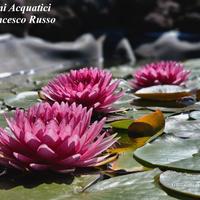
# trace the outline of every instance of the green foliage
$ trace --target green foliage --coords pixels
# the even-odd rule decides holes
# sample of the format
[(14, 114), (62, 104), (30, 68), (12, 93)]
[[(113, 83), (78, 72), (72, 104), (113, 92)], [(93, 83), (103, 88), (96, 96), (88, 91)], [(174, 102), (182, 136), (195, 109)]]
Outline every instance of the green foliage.
[[(107, 116), (108, 121), (105, 127), (113, 127), (120, 137), (119, 143), (130, 145), (131, 141), (127, 129), (134, 120), (151, 113), (157, 109), (162, 110), (165, 117), (166, 124), (164, 130), (165, 134), (147, 142), (144, 146), (139, 148), (135, 151), (132, 149), (124, 153), (120, 152), (118, 159), (105, 167), (96, 169), (94, 174), (89, 170), (78, 175), (70, 174), (64, 174), (60, 175), (54, 174), (21, 174), (8, 171), (6, 175), (0, 175), (0, 194), (1, 200), (13, 200), (17, 199), (24, 200), (36, 200), (40, 199), (45, 200), (51, 199), (92, 200), (102, 200), (106, 199), (113, 200), (132, 200), (145, 199), (154, 200), (189, 199), (200, 198), (200, 192), (198, 183), (200, 182), (200, 109), (199, 102), (194, 101), (191, 105), (186, 99), (186, 105), (182, 102), (172, 101), (167, 102), (142, 100), (134, 95), (128, 83), (132, 70), (132, 66), (122, 66), (111, 68), (115, 78), (124, 78), (119, 86), (119, 90), (125, 90), (125, 96), (113, 105), (116, 110)], [(5, 114), (9, 117), (13, 115), (13, 112), (17, 107), (25, 109), (39, 101), (38, 92), (52, 78), (59, 72), (42, 74), (27, 77), (23, 76), (15, 77), (5, 81), (0, 81), (0, 127), (6, 128), (6, 123), (3, 114)], [(186, 62), (187, 68), (192, 69), (192, 76), (187, 86), (189, 88), (199, 87), (199, 60), (191, 60)], [(174, 171), (164, 171), (169, 169)]]

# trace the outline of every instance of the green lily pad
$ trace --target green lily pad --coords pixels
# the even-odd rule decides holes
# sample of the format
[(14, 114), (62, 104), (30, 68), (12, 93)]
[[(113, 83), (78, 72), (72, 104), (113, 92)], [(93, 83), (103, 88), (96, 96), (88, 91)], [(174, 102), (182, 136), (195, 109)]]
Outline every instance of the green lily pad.
[(129, 126), (133, 123), (133, 120), (129, 119), (125, 119), (117, 121), (111, 123), (111, 125), (113, 128), (120, 129), (126, 129), (127, 130)]
[[(169, 118), (167, 119), (165, 127), (165, 132), (167, 133), (171, 133), (176, 136), (181, 138), (200, 139), (200, 120), (188, 120), (187, 121), (187, 117), (189, 119), (189, 115), (185, 115), (181, 114), (182, 115), (178, 115), (178, 117), (174, 118), (175, 117)], [(186, 118), (180, 118), (182, 117), (186, 117)]]
[(133, 102), (134, 95), (132, 94), (126, 93), (125, 95), (113, 104), (113, 108), (117, 110), (120, 109), (120, 110), (130, 108), (134, 107), (131, 105), (132, 100)]
[(27, 92), (23, 92), (18, 94), (4, 99), (4, 103), (8, 106), (13, 108), (20, 107), (18, 108), (23, 108), (25, 109), (38, 102), (38, 93), (33, 91), (25, 91)]
[(172, 171), (166, 171), (160, 175), (160, 183), (166, 188), (175, 192), (181, 193), (188, 196), (195, 197), (199, 199), (200, 197), (200, 185), (199, 187), (200, 179), (200, 174), (191, 174), (178, 172)]
[(180, 113), (189, 112), (194, 110), (198, 110), (200, 108), (198, 104), (197, 106), (196, 102), (195, 104), (180, 108), (176, 108), (164, 107), (146, 107), (146, 109), (148, 109), (152, 111), (158, 110), (158, 109), (162, 111), (162, 112), (169, 113)]
[(118, 146), (123, 147), (127, 147), (131, 145), (132, 147), (133, 142), (131, 141), (129, 136), (128, 135), (128, 130), (124, 129), (116, 129), (115, 133), (116, 131), (118, 134), (117, 135), (119, 138), (118, 142), (121, 144)]
[(134, 70), (135, 69), (131, 66), (127, 65), (120, 65), (122, 66), (112, 67), (109, 69), (112, 73), (113, 75), (113, 77), (118, 78), (124, 78), (132, 74)]
[(133, 110), (130, 110), (126, 112), (126, 116), (128, 116), (130, 118), (137, 119), (143, 116), (151, 113), (151, 111), (143, 109), (144, 110), (138, 110), (134, 108)]
[(16, 88), (12, 89), (12, 92), (16, 94), (23, 92), (30, 91), (36, 91), (37, 89), (37, 87), (36, 86), (31, 84), (26, 84), (28, 85), (21, 87), (23, 86), (14, 87)]
[(12, 89), (16, 87), (17, 86), (13, 83), (6, 81), (4, 82), (0, 81), (0, 100), (2, 100), (6, 97), (13, 95)]
[(16, 87), (17, 86), (13, 83), (6, 81), (2, 81), (4, 82), (0, 81), (0, 90), (10, 90)]
[(195, 58), (197, 59), (190, 59), (184, 62), (184, 66), (188, 69), (192, 70), (196, 69), (199, 70), (200, 60), (199, 58)]
[(200, 111), (194, 111), (189, 114), (190, 118), (198, 120), (200, 120)]
[(36, 200), (40, 199), (44, 200), (57, 199), (67, 199), (71, 197), (75, 195), (77, 200), (81, 199), (77, 194), (87, 186), (90, 182), (94, 182), (100, 175), (85, 175), (78, 177), (74, 177), (71, 175), (53, 175), (55, 174), (49, 175), (45, 175), (33, 174), (35, 175), (16, 176), (18, 175), (12, 176), (4, 176), (0, 178), (0, 192), (1, 200), (13, 200), (17, 199), (24, 200)]
[(121, 79), (119, 79), (120, 81), (118, 86), (118, 90), (129, 91), (133, 90), (132, 89), (129, 82), (125, 80)]
[(44, 86), (48, 84), (49, 81), (56, 77), (56, 74), (50, 73), (51, 74), (43, 75), (36, 75), (30, 78), (30, 82), (31, 82), (35, 85), (36, 89), (39, 89)]
[(13, 116), (13, 112), (5, 112), (1, 114), (0, 115), (0, 127), (5, 128), (7, 125), (7, 123), (5, 119), (4, 114), (9, 118), (9, 117)]
[(144, 170), (144, 167), (133, 158), (133, 152), (131, 151), (127, 151), (129, 152), (125, 152), (121, 154), (120, 154), (118, 159), (112, 163), (111, 164), (111, 169), (116, 170), (124, 170), (128, 172), (132, 172)]
[(159, 175), (160, 171), (157, 169), (150, 171), (132, 174), (124, 175), (119, 177), (115, 177), (107, 180), (102, 181), (92, 186), (87, 190), (85, 191), (89, 193), (84, 194), (84, 199), (107, 200), (122, 200), (120, 199), (127, 200), (135, 200), (144, 199), (142, 200), (149, 199), (166, 200), (177, 199), (167, 195), (159, 186), (159, 185), (155, 179), (155, 177)]
[(12, 200), (17, 199), (24, 200), (28, 199), (33, 200), (42, 199), (46, 200), (53, 199), (58, 199), (65, 200), (63, 199), (79, 200), (83, 199), (87, 200), (91, 199), (104, 200), (102, 199), (117, 200), (121, 200), (122, 198), (125, 200), (152, 199), (161, 199), (168, 200), (177, 199), (170, 196), (160, 188), (157, 182), (156, 177), (162, 172), (157, 169), (150, 171), (126, 175), (109, 179), (104, 181), (99, 182), (91, 186), (84, 192), (80, 193), (87, 185), (95, 181), (98, 177), (95, 175), (87, 175), (73, 178), (71, 175), (60, 175), (56, 178), (51, 175), (47, 177), (42, 177), (38, 178), (39, 175), (33, 176), (28, 178), (24, 177), (21, 177), (17, 180), (16, 174), (15, 178), (1, 177), (0, 182), (0, 194), (2, 200)]
[(165, 139), (159, 139), (159, 140), (152, 143), (148, 143), (144, 146), (138, 149), (134, 152), (134, 156), (138, 162), (139, 162), (145, 165), (153, 167), (159, 167), (163, 169), (173, 169), (183, 171), (187, 171), (200, 172), (200, 158), (199, 154), (200, 146), (200, 140), (193, 139), (182, 139), (172, 136), (165, 137)]
[[(107, 120), (108, 124), (109, 122), (111, 123), (112, 121), (112, 123), (116, 122), (113, 127), (116, 125), (116, 129), (117, 128), (119, 124), (119, 129), (121, 126), (121, 121), (123, 120), (127, 120), (127, 123), (129, 119), (131, 123), (131, 121), (135, 120), (133, 119), (138, 119), (138, 118), (143, 116), (144, 115), (150, 114), (152, 112), (149, 110), (137, 110), (134, 108), (128, 108), (130, 109), (125, 109), (120, 111), (116, 113), (109, 113), (111, 114), (107, 116)], [(124, 128), (128, 128), (126, 125)]]
[(6, 98), (13, 96), (15, 95), (10, 91), (0, 91), (0, 100), (2, 101)]

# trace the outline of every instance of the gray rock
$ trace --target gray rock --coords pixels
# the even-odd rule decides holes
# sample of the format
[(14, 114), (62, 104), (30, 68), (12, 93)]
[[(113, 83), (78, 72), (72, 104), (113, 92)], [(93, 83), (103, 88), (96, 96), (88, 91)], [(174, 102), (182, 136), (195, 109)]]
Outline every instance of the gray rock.
[(144, 58), (164, 59), (175, 59), (177, 60), (194, 57), (199, 57), (200, 55), (200, 42), (195, 43), (191, 43), (186, 41), (182, 41), (178, 39), (178, 36), (179, 32), (175, 31), (169, 31), (163, 35), (155, 41), (151, 43), (143, 44), (141, 45), (135, 50), (136, 54)]
[(66, 69), (73, 68), (77, 67), (81, 65), (97, 66), (101, 66), (102, 62), (102, 53), (99, 45), (92, 35), (88, 34), (82, 36), (73, 42), (67, 42), (51, 43), (34, 37), (28, 36), (24, 38), (18, 38), (8, 34), (0, 36), (0, 62), (1, 60), (0, 72), (16, 72), (20, 70), (40, 69), (45, 68), (60, 68), (60, 65), (64, 66)]

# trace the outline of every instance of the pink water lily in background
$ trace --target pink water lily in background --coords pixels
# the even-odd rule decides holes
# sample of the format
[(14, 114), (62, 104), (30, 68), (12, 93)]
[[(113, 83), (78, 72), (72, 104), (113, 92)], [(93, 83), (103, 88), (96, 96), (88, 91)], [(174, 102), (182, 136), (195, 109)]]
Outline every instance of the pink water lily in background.
[(185, 84), (189, 77), (190, 71), (185, 70), (183, 64), (179, 62), (173, 61), (161, 61), (159, 62), (151, 63), (144, 66), (138, 69), (133, 75), (133, 80), (130, 81), (130, 84), (134, 90), (136, 90), (147, 87), (157, 85), (179, 85), (181, 86)]
[(106, 156), (102, 156), (102, 152), (103, 152), (113, 145), (116, 141), (115, 135), (108, 136), (107, 132), (101, 133), (103, 127), (105, 122), (105, 118), (100, 121), (96, 121), (91, 124), (92, 109), (88, 110), (81, 105), (77, 106), (74, 102), (71, 106), (63, 102), (60, 104), (56, 102), (52, 105), (46, 102), (47, 103), (39, 103), (33, 106), (26, 111), (16, 110), (13, 118), (7, 119), (8, 127), (10, 128), (0, 129), (0, 164), (8, 167), (12, 167), (23, 170), (51, 170), (59, 172), (65, 172), (71, 169), (75, 169), (81, 167), (88, 167), (93, 166), (104, 160)]
[(112, 79), (112, 74), (104, 70), (97, 68), (83, 68), (79, 70), (71, 70), (69, 73), (60, 75), (48, 83), (48, 85), (42, 88), (42, 96), (44, 96), (47, 101), (54, 102), (63, 102), (61, 101), (67, 102), (70, 104), (74, 103), (81, 104), (85, 107), (89, 108), (93, 108), (97, 112), (108, 112), (112, 108), (112, 104), (116, 101), (123, 96), (123, 92), (115, 92), (119, 84), (119, 80), (111, 83)]

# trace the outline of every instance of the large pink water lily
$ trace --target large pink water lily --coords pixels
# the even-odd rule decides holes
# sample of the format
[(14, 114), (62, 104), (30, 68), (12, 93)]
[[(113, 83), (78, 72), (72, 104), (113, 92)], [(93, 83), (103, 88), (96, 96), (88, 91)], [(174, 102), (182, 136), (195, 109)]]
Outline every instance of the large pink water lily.
[(104, 70), (97, 68), (84, 68), (79, 70), (71, 70), (70, 73), (60, 75), (53, 80), (48, 83), (48, 85), (42, 88), (42, 96), (44, 96), (47, 101), (56, 102), (63, 102), (61, 101), (67, 102), (71, 105), (74, 101), (78, 104), (82, 104), (84, 107), (91, 108), (98, 112), (108, 112), (111, 108), (113, 103), (120, 98), (124, 94), (121, 92), (115, 92), (117, 87), (118, 87), (119, 81), (114, 81), (116, 82), (111, 83), (112, 79), (112, 74)]
[(13, 118), (7, 119), (8, 127), (7, 129), (0, 129), (0, 164), (5, 166), (12, 167), (23, 170), (51, 170), (59, 172), (64, 172), (67, 170), (82, 167), (89, 167), (95, 165), (105, 160), (105, 156), (100, 155), (106, 150), (113, 145), (116, 141), (115, 135), (107, 136), (107, 132), (101, 133), (105, 120), (105, 118), (100, 121), (96, 121), (90, 125), (92, 109), (88, 110), (80, 105), (73, 104), (69, 106), (66, 102), (61, 104), (55, 103), (51, 105), (48, 103), (40, 103), (35, 105), (26, 111), (16, 110)]
[(139, 69), (133, 74), (133, 78), (134, 78), (130, 83), (132, 87), (136, 90), (146, 87), (157, 85), (184, 85), (186, 81), (187, 81), (190, 73), (190, 71), (185, 70), (183, 64), (175, 61), (162, 61), (154, 63), (148, 64), (145, 66)]

